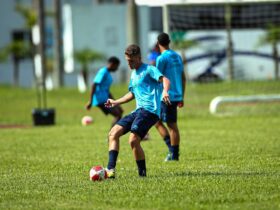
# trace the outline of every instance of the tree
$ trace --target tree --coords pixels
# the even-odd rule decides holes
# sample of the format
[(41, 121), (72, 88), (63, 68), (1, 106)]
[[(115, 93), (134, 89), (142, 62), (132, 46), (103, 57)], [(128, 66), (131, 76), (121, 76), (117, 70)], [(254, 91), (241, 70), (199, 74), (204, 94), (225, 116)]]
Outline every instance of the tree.
[(30, 30), (31, 30), (33, 26), (37, 23), (37, 15), (35, 10), (29, 7), (24, 6), (19, 3), (17, 3), (15, 7), (15, 10), (22, 16), (25, 21), (25, 27)]
[(104, 55), (100, 53), (95, 51), (88, 48), (83, 48), (83, 49), (75, 51), (74, 54), (74, 58), (81, 66), (81, 73), (83, 77), (85, 83), (87, 86), (88, 81), (89, 65), (95, 61), (104, 59)]
[(177, 50), (181, 50), (182, 51), (182, 55), (183, 57), (184, 63), (186, 62), (185, 57), (185, 52), (191, 48), (198, 47), (199, 45), (199, 41), (194, 39), (185, 39), (185, 35), (187, 33), (184, 31), (175, 31), (171, 33), (172, 45), (173, 48)]
[(182, 51), (181, 52), (181, 54), (185, 69), (186, 73), (187, 80), (188, 78), (189, 80), (187, 64), (186, 51), (192, 48), (197, 47), (199, 46), (199, 42), (196, 40), (187, 39), (189, 40), (184, 39), (186, 32), (184, 31), (178, 31), (171, 33), (172, 45), (172, 47), (176, 50)]
[(271, 44), (272, 46), (274, 62), (274, 67), (275, 79), (278, 80), (279, 78), (279, 54), (278, 50), (277, 45), (280, 41), (280, 27), (278, 26), (273, 25), (269, 25), (266, 31), (265, 35), (261, 36), (258, 42), (258, 46), (262, 46), (264, 45)]
[(13, 84), (16, 86), (18, 86), (19, 82), (19, 68), (20, 60), (31, 56), (32, 51), (29, 45), (27, 44), (23, 41), (12, 41), (12, 42), (0, 50), (0, 62), (3, 62), (7, 60), (10, 54), (12, 56), (14, 64), (13, 79)]
[[(13, 75), (13, 82), (15, 86), (18, 86), (19, 82), (19, 65), (21, 60), (27, 58), (31, 58), (33, 50), (32, 49), (31, 43), (29, 43), (23, 40), (13, 40), (12, 42), (8, 44), (0, 50), (0, 62), (5, 62), (8, 58), (11, 55), (13, 59), (14, 66)], [(32, 9), (27, 7), (22, 6), (20, 3), (16, 3), (15, 10), (24, 18), (25, 22), (25, 26), (26, 30), (22, 30), (19, 32), (28, 34), (30, 37), (31, 33), (31, 28), (36, 24), (37, 18), (36, 12)]]

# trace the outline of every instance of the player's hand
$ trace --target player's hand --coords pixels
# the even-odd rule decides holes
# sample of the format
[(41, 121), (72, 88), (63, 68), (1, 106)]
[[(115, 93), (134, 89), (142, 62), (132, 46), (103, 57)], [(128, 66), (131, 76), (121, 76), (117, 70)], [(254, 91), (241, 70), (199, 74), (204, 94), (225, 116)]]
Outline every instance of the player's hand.
[(178, 108), (182, 108), (184, 105), (184, 101), (179, 101), (181, 102), (178, 102), (177, 106)]
[(163, 94), (163, 102), (168, 105), (171, 105), (171, 103), (168, 92), (164, 90), (162, 96)]
[(89, 102), (87, 103), (85, 108), (88, 110), (90, 110), (92, 105), (92, 104), (93, 103)]
[(109, 108), (113, 107), (117, 105), (116, 101), (112, 99), (108, 99), (107, 102), (104, 103), (105, 107)]

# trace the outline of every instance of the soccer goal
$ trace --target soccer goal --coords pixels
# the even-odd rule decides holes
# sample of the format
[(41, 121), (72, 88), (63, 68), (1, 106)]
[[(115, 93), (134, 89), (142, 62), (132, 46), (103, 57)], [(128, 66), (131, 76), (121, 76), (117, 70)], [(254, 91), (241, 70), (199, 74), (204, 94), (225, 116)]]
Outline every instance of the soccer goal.
[[(209, 88), (209, 100), (208, 104), (212, 100), (210, 107), (210, 113), (217, 113), (217, 110), (227, 112), (235, 111), (235, 113), (250, 113), (255, 111), (257, 113), (265, 112), (276, 113), (280, 111), (279, 100), (280, 93), (279, 84), (279, 65), (280, 59), (278, 51), (280, 48), (280, 0), (246, 0), (242, 1), (234, 0), (227, 1), (217, 0), (189, 0), (187, 1), (168, 1), (163, 7), (163, 20), (164, 30), (170, 34), (172, 39), (173, 48), (181, 52), (185, 61), (185, 68), (190, 82), (203, 83), (216, 82), (216, 84), (205, 86), (203, 87)], [(229, 82), (233, 84), (221, 84)]]

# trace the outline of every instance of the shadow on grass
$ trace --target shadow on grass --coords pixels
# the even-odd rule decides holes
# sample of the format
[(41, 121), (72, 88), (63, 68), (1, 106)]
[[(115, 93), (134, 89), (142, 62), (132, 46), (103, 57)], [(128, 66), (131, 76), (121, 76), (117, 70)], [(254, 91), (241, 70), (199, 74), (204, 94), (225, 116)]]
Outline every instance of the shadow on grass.
[(237, 172), (218, 172), (214, 171), (208, 172), (194, 172), (188, 171), (186, 172), (174, 173), (175, 176), (179, 176), (194, 177), (199, 177), (216, 176), (279, 176), (280, 174), (280, 173), (266, 172), (257, 172), (253, 171)]

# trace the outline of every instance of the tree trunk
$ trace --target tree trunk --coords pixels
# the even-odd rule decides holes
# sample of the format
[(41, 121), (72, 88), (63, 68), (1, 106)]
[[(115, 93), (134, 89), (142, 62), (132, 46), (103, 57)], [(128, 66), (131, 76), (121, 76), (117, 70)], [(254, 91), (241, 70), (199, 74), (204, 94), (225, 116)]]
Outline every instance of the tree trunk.
[(139, 44), (138, 35), (138, 20), (137, 7), (134, 0), (128, 0), (127, 5), (127, 44)]
[(47, 107), (46, 85), (45, 80), (46, 82), (46, 55), (45, 48), (46, 50), (45, 41), (45, 9), (44, 0), (38, 0), (37, 3), (39, 29), (40, 37), (40, 41), (38, 49), (39, 53), (39, 54), (41, 57), (42, 76), (41, 80), (42, 86), (41, 84), (42, 96), (42, 104), (44, 109), (48, 108)]
[(227, 39), (227, 48), (226, 52), (228, 63), (228, 73), (229, 79), (230, 81), (234, 80), (234, 75), (233, 58), (233, 47), (231, 31), (231, 20), (232, 16), (231, 5), (230, 6), (229, 4), (225, 6), (225, 21), (226, 25)]
[(274, 66), (275, 80), (278, 80), (279, 78), (279, 63), (278, 59), (279, 61), (279, 55), (278, 57), (279, 53), (278, 55), (277, 43), (274, 43), (273, 46), (273, 50), (274, 64), (275, 68)]
[(88, 71), (86, 70), (82, 70), (82, 72), (81, 73), (85, 83), (85, 84), (87, 88), (88, 82)]
[(14, 71), (13, 78), (14, 86), (18, 87), (19, 85), (19, 61), (18, 59), (14, 59)]
[[(138, 18), (137, 7), (135, 1), (136, 0), (127, 0), (126, 22), (127, 44), (127, 45), (134, 44), (139, 44), (138, 29)], [(130, 77), (130, 71), (126, 71), (126, 81), (128, 77), (129, 79)]]
[(61, 10), (61, 0), (53, 0), (55, 15), (54, 21), (55, 19), (54, 29), (55, 49), (55, 59), (54, 78), (54, 85), (55, 87), (59, 87), (63, 86), (64, 81), (63, 80), (64, 69), (63, 52), (63, 43), (62, 34), (61, 30), (62, 30)]

